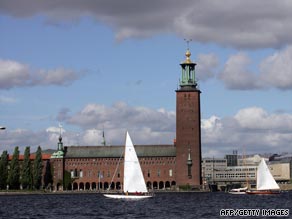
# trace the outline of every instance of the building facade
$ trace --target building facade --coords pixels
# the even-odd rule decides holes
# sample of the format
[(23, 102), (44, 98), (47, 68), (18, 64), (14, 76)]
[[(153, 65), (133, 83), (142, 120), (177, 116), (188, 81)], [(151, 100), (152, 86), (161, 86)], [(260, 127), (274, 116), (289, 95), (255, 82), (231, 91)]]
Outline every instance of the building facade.
[[(202, 170), (203, 186), (206, 188), (210, 184), (215, 184), (219, 187), (217, 189), (224, 188), (228, 185), (237, 184), (241, 184), (242, 186), (246, 186), (255, 187), (256, 183), (257, 168), (261, 159), (260, 155), (256, 155), (246, 158), (241, 158), (236, 160), (240, 165), (234, 166), (234, 162), (229, 163), (226, 155), (224, 159), (212, 158), (204, 158), (202, 161)], [(284, 161), (269, 161), (266, 159), (269, 168), (273, 176), (277, 183), (284, 184), (289, 183), (291, 179), (291, 175), (290, 174), (291, 170), (291, 166), (290, 162)]]
[(189, 50), (186, 51), (186, 60), (181, 63), (182, 74), (180, 82), (180, 87), (176, 92), (176, 145), (177, 149), (176, 158), (177, 161), (176, 168), (177, 173), (176, 178), (178, 186), (187, 184), (198, 188), (202, 184), (201, 173), (201, 140), (200, 95), (200, 91), (197, 87), (197, 82), (195, 76), (195, 68), (196, 64), (192, 62), (190, 58), (191, 54)]
[[(181, 70), (180, 87), (176, 91), (176, 140), (173, 145), (135, 145), (135, 146), (146, 184), (149, 189), (177, 189), (180, 187), (186, 187), (190, 189), (199, 189), (202, 183), (201, 172), (201, 135), (200, 122), (201, 118), (200, 113), (200, 91), (197, 87), (195, 75), (195, 65), (190, 58), (191, 54), (188, 48), (185, 54), (185, 60), (180, 64)], [(105, 146), (105, 142), (102, 146), (77, 146), (63, 147), (62, 139), (60, 134), (58, 149), (52, 156), (51, 161), (54, 172), (53, 176), (54, 186), (56, 190), (62, 189), (79, 190), (104, 190), (110, 187), (113, 189), (121, 189), (123, 185), (123, 160), (122, 155), (124, 146)]]

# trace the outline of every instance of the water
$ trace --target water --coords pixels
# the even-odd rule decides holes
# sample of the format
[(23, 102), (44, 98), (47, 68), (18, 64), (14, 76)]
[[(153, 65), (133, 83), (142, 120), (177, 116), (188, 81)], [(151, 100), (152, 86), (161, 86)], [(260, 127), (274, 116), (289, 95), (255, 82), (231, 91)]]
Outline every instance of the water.
[[(83, 219), (96, 218), (100, 219), (113, 218), (135, 218), (168, 219), (177, 218), (181, 219), (196, 218), (229, 218), (227, 217), (220, 217), (220, 209), (261, 209), (289, 209), (289, 217), (285, 218), (292, 218), (292, 192), (285, 192), (278, 195), (261, 196), (259, 195), (232, 195), (227, 193), (219, 192), (217, 193), (157, 193), (154, 198), (135, 201), (118, 200), (105, 198), (100, 194), (91, 193), (89, 194), (80, 193), (66, 194), (49, 194), (27, 195), (0, 195), (0, 218), (10, 218), (37, 219), (46, 218)], [(278, 217), (268, 217), (271, 218), (280, 218)]]

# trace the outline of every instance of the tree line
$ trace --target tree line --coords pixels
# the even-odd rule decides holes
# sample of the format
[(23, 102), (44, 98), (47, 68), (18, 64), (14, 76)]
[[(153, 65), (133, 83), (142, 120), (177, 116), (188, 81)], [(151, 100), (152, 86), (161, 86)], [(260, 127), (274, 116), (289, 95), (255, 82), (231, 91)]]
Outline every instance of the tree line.
[(52, 176), (49, 159), (47, 161), (45, 170), (43, 175), (43, 170), (42, 151), (39, 145), (35, 154), (35, 159), (33, 160), (30, 159), (30, 148), (29, 146), (25, 148), (24, 157), (22, 162), (20, 162), (19, 155), (19, 148), (20, 147), (16, 146), (13, 153), (11, 161), (9, 161), (9, 155), (7, 151), (3, 151), (0, 161), (0, 190), (9, 189), (16, 190), (20, 189), (31, 190), (38, 190), (44, 188), (42, 187), (47, 187), (52, 184)]

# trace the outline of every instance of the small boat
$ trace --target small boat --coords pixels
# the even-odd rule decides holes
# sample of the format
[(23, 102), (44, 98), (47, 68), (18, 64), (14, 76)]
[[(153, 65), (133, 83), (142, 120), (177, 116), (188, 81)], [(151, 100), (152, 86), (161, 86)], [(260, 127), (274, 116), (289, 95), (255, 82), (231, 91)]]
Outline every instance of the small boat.
[(257, 179), (256, 190), (249, 190), (245, 192), (248, 194), (279, 194), (280, 192), (280, 188), (278, 184), (277, 184), (268, 167), (263, 157), (257, 169)]
[(108, 198), (121, 199), (127, 199), (136, 200), (148, 198), (152, 197), (152, 195), (148, 195), (145, 193), (138, 194), (132, 193), (134, 194), (104, 194), (104, 196)]
[(246, 194), (253, 195), (267, 195), (280, 194), (281, 191), (279, 190), (250, 190), (246, 191)]
[(123, 189), (123, 193), (107, 193), (103, 194), (104, 196), (108, 198), (121, 199), (131, 199), (136, 200), (148, 198), (152, 197), (153, 195), (148, 192), (144, 178), (138, 158), (134, 147), (132, 141), (128, 132), (126, 134), (125, 150), (124, 155), (124, 170)]
[(246, 194), (246, 192), (248, 188), (246, 187), (242, 187), (244, 188), (235, 188), (230, 190), (229, 193), (232, 194)]

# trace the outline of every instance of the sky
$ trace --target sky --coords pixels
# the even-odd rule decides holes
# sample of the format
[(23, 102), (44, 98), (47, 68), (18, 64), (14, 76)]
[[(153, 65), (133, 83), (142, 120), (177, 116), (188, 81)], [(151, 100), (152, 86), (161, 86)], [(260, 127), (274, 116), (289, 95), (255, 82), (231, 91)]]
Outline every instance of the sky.
[(0, 126), (5, 126), (7, 130), (0, 130), (0, 152), (7, 149), (10, 154), (17, 145), (23, 154), (25, 146), (30, 146), (34, 152), (39, 144), (44, 149), (56, 149), (61, 124), (64, 145), (101, 145), (103, 129), (107, 145), (123, 145), (126, 129), (130, 132), (134, 144), (172, 144), (175, 138), (176, 92), (181, 72), (180, 63), (184, 60), (187, 47), (186, 39), (190, 40), (191, 60), (196, 63), (196, 76), (201, 94), (202, 157), (222, 157), (236, 149), (239, 154), (270, 153), (292, 153), (292, 2), (288, 0), (180, 0), (162, 0), (150, 1), (134, 0), (108, 1), (96, 0), (62, 0), (56, 1), (34, 0), (1, 0), (0, 5)]

